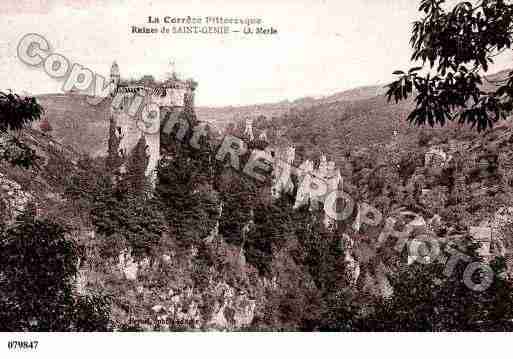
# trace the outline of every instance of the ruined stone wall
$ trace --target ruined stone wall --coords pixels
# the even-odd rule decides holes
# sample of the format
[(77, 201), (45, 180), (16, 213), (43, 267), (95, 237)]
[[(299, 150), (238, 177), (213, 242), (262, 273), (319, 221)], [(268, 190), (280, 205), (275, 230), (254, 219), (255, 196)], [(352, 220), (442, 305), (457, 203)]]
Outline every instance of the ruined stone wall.
[[(183, 103), (183, 90), (176, 93), (169, 92), (166, 97), (155, 96), (147, 97), (143, 103), (152, 103), (153, 107), (144, 107), (140, 109), (133, 104), (140, 100), (133, 93), (117, 94), (118, 98), (113, 101), (111, 112), (116, 129), (116, 134), (120, 139), (119, 147), (123, 160), (122, 171), (126, 170), (126, 164), (134, 149), (142, 136), (144, 136), (147, 144), (148, 164), (146, 171), (146, 175), (152, 182), (157, 177), (155, 173), (160, 155), (160, 149), (161, 135), (160, 130), (162, 122), (168, 116), (176, 116), (181, 110)], [(147, 111), (157, 111), (150, 115)], [(182, 98), (181, 102), (178, 98)]]
[(117, 128), (116, 135), (120, 138), (119, 149), (123, 159), (122, 171), (126, 170), (127, 161), (136, 145), (142, 136), (144, 136), (147, 144), (147, 152), (149, 156), (149, 162), (146, 171), (146, 176), (151, 176), (156, 168), (157, 163), (160, 155), (160, 132), (152, 133), (153, 131), (150, 129), (146, 131), (143, 123), (141, 123), (141, 115), (139, 114), (132, 116), (123, 108), (118, 109), (113, 109), (111, 113), (114, 120), (115, 126)]

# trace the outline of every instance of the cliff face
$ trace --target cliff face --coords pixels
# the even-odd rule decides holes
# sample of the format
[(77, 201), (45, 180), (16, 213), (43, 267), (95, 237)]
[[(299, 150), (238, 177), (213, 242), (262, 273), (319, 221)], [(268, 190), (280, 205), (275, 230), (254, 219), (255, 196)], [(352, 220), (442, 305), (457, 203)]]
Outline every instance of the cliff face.
[[(115, 296), (112, 319), (118, 329), (138, 328), (144, 330), (237, 330), (250, 328), (256, 312), (257, 302), (261, 307), (266, 284), (262, 280), (250, 285), (239, 263), (232, 263), (234, 267), (217, 272), (214, 268), (203, 272), (193, 267), (198, 261), (196, 250), (194, 247), (190, 253), (177, 253), (173, 250), (165, 251), (156, 258), (134, 259), (126, 249), (121, 253), (117, 262), (103, 267), (86, 265), (81, 269), (81, 276), (77, 280), (77, 287), (80, 293), (102, 290)], [(230, 259), (226, 255), (218, 260), (225, 265)], [(206, 277), (199, 282), (195, 276), (200, 274)]]

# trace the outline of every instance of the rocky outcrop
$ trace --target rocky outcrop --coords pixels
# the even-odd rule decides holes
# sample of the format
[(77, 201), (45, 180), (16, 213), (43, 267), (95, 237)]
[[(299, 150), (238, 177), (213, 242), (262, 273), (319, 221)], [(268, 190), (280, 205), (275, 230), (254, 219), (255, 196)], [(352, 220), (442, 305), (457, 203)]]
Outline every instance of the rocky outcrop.
[(119, 260), (117, 266), (118, 270), (122, 273), (127, 280), (133, 281), (137, 280), (137, 276), (139, 269), (139, 263), (135, 262), (129, 250), (123, 250), (119, 255)]
[[(158, 301), (148, 305), (147, 309), (135, 318), (130, 316), (126, 311), (117, 316), (118, 326), (123, 326), (133, 322), (141, 329), (150, 331), (157, 330), (237, 330), (248, 328), (251, 324), (255, 314), (256, 300), (250, 299), (246, 293), (241, 293), (223, 281), (213, 286), (201, 291), (191, 287), (180, 289), (169, 289), (166, 293), (159, 295)], [(150, 289), (141, 285), (138, 289), (140, 297), (151, 296)]]

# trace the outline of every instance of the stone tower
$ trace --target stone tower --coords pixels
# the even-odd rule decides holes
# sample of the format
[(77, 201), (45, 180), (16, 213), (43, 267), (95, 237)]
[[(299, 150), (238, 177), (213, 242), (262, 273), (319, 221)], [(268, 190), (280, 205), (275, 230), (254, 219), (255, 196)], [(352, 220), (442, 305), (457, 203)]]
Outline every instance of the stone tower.
[(148, 163), (145, 174), (154, 185), (156, 177), (156, 169), (160, 155), (160, 138), (163, 121), (177, 117), (182, 112), (186, 106), (191, 107), (194, 102), (194, 92), (195, 84), (193, 80), (184, 81), (174, 78), (163, 81), (157, 81), (150, 75), (144, 76), (140, 79), (127, 81), (121, 78), (119, 67), (115, 61), (111, 69), (110, 78), (115, 85), (112, 95), (111, 116), (116, 129), (115, 133), (119, 140), (110, 142), (117, 143), (121, 158), (120, 172), (126, 171), (126, 164), (139, 140), (144, 136), (147, 145)]
[(253, 119), (251, 118), (247, 118), (245, 122), (245, 125), (244, 136), (248, 138), (252, 141), (254, 140), (253, 125)]
[(113, 92), (119, 86), (120, 80), (120, 74), (119, 67), (116, 61), (114, 61), (111, 67), (110, 76), (111, 83), (115, 84), (114, 85), (113, 88)]

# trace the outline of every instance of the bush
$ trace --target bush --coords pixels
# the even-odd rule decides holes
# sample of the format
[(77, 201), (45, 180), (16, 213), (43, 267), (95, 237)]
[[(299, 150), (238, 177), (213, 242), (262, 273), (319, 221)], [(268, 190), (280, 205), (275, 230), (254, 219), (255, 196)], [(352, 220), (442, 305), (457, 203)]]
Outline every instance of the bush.
[(0, 331), (38, 331), (107, 330), (109, 320), (109, 309), (102, 297), (74, 297), (74, 282), (77, 272), (78, 250), (75, 242), (65, 238), (65, 231), (61, 226), (46, 220), (42, 220), (26, 215), (19, 217), (17, 223), (3, 231), (0, 240), (0, 306)]

